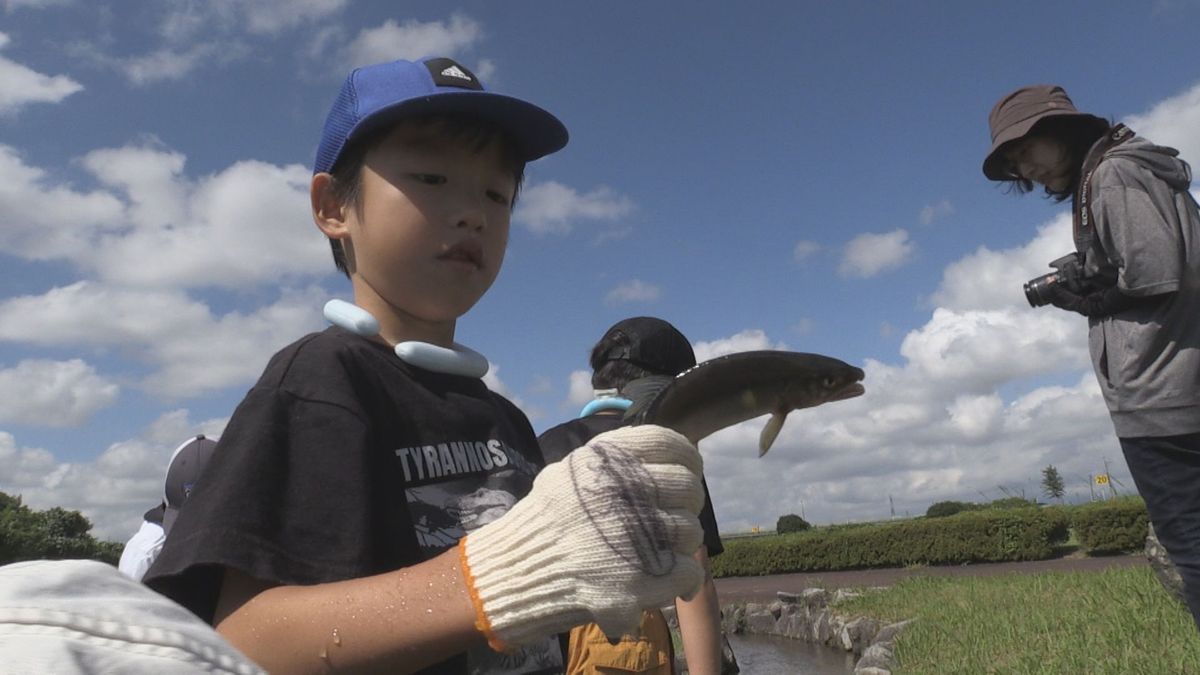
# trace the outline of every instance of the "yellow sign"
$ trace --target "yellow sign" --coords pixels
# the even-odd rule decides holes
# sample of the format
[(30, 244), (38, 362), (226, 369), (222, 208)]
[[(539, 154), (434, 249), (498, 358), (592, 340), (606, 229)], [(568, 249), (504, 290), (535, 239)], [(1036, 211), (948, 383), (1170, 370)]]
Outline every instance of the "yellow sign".
[(1095, 483), (1098, 485), (1107, 485), (1109, 482), (1109, 476), (1106, 474), (1100, 474), (1095, 476)]

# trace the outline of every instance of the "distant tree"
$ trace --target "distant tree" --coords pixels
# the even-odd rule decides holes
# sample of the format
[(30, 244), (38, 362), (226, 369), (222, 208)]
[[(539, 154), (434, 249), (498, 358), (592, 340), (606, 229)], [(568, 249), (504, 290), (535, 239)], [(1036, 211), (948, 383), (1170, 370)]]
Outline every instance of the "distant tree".
[(1048, 465), (1042, 472), (1042, 480), (1043, 494), (1049, 498), (1057, 499), (1061, 504), (1065, 493), (1064, 482), (1058, 470), (1052, 465)]
[(20, 496), (11, 496), (0, 491), (0, 565), (18, 561), (41, 559), (93, 559), (114, 564), (118, 561), (123, 545), (114, 542), (97, 541), (90, 533), (92, 525), (80, 512), (53, 507), (44, 511), (36, 511), (24, 505)]
[(777, 522), (776, 531), (779, 535), (792, 532), (798, 532), (810, 529), (811, 525), (800, 516), (793, 514), (788, 514), (780, 517)]
[(942, 501), (933, 504), (928, 508), (925, 515), (930, 518), (945, 517), (964, 511), (978, 509), (978, 505), (972, 503), (957, 501)]
[(985, 506), (991, 509), (1001, 509), (1024, 508), (1033, 507), (1038, 505), (1036, 501), (1027, 499), (1023, 497), (1018, 497), (1014, 496), (997, 499), (990, 502)]

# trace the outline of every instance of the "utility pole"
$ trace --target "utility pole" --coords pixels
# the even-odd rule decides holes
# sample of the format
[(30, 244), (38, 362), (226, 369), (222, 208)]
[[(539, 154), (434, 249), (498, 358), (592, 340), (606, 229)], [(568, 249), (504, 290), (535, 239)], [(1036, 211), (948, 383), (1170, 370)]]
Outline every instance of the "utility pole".
[(1112, 497), (1116, 498), (1118, 495), (1115, 489), (1114, 482), (1109, 471), (1109, 460), (1104, 457), (1105, 474), (1108, 478), (1108, 484)]
[(895, 519), (896, 517), (893, 498), (891, 494), (889, 494), (890, 515), (892, 519)]

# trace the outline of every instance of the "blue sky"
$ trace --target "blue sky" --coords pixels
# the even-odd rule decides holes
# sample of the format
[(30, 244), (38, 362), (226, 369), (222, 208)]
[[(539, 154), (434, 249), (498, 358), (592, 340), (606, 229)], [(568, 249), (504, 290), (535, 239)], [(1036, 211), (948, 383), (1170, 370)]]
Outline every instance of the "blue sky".
[(725, 531), (771, 526), (786, 512), (823, 524), (921, 513), (934, 501), (1037, 494), (1041, 468), (1058, 466), (1075, 500), (1089, 498), (1088, 477), (1109, 468), (1132, 488), (1086, 358), (1085, 322), (1077, 316), (1026, 307), (1020, 285), (1070, 248), (1066, 207), (1035, 196), (1013, 197), (982, 178), (988, 111), (999, 96), (1023, 83), (1063, 84), (1081, 109), (1118, 120), (1200, 162), (1200, 3), (1190, 0), (1125, 3), (1008, 2), (676, 3), (419, 3), (294, 0), (175, 2), (0, 0), (0, 488), (36, 506), (82, 509), (103, 538), (125, 539), (158, 496), (169, 451), (191, 433), (217, 435), (273, 351), (322, 325), (321, 305), (349, 293), (307, 211), (307, 182), (322, 119), (348, 68), (393, 58), (448, 55), (473, 68), (491, 88), (532, 99), (561, 117), (573, 135), (565, 151), (530, 166), (504, 270), (492, 291), (459, 324), (458, 340), (488, 355), (493, 367), (486, 381), (524, 408), (538, 432), (575, 414), (587, 398), (587, 350), (609, 324), (630, 315), (653, 314), (672, 321), (691, 338), (702, 358), (744, 349), (783, 348), (827, 354), (867, 368), (866, 396), (794, 414), (768, 457), (755, 460), (759, 419), (720, 433), (702, 443), (718, 517)]

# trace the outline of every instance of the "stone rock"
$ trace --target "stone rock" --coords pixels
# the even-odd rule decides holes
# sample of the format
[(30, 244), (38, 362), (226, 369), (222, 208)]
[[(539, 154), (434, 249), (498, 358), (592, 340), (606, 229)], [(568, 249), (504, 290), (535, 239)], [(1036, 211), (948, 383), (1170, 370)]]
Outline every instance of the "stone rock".
[(889, 671), (894, 667), (894, 645), (890, 642), (876, 642), (865, 649), (861, 657), (855, 665), (855, 672), (858, 673), (861, 669), (870, 668), (874, 668)]
[(779, 601), (785, 604), (800, 604), (802, 601), (802, 596), (799, 594), (791, 592), (777, 591), (776, 596)]
[(804, 605), (810, 610), (817, 610), (825, 608), (828, 604), (828, 592), (823, 588), (808, 588), (801, 592)]
[(1179, 573), (1166, 550), (1158, 540), (1152, 524), (1148, 525), (1148, 535), (1145, 542), (1144, 552), (1158, 580), (1171, 595), (1181, 602), (1185, 602), (1183, 590), (1183, 582)]
[(875, 643), (886, 642), (892, 642), (903, 628), (913, 621), (910, 619), (886, 625), (880, 629), (873, 639)]
[(833, 604), (838, 604), (848, 599), (853, 598), (860, 597), (863, 593), (845, 589), (837, 589), (834, 595)]
[(726, 631), (738, 634), (745, 632), (745, 618), (746, 614), (745, 605), (741, 603), (738, 603), (722, 610), (722, 628)]
[(855, 668), (854, 675), (892, 675), (892, 671), (889, 669), (885, 669), (874, 667), (867, 667), (863, 668)]
[(814, 642), (821, 644), (825, 644), (830, 642), (833, 636), (834, 632), (830, 624), (830, 619), (831, 613), (827, 608), (818, 612), (816, 617), (812, 621), (812, 630), (811, 635)]
[(766, 608), (758, 604), (748, 604), (746, 608), (745, 625), (746, 632), (753, 634), (777, 634), (777, 619), (775, 615)]
[(866, 617), (858, 617), (847, 622), (842, 629), (840, 636), (840, 643), (843, 648), (856, 654), (862, 653), (872, 642), (881, 625), (880, 621)]
[(790, 615), (785, 616), (778, 620), (776, 626), (779, 634), (791, 638), (805, 640), (809, 639), (809, 634), (811, 623), (806, 614), (795, 613)]

